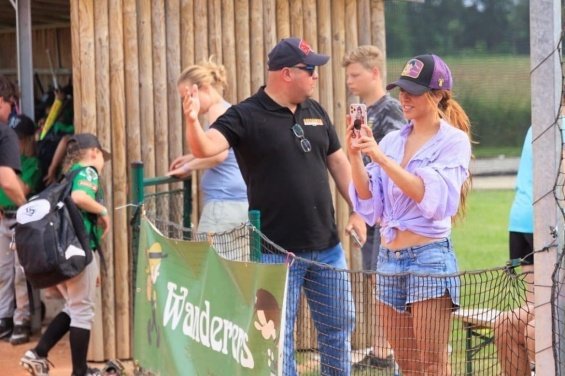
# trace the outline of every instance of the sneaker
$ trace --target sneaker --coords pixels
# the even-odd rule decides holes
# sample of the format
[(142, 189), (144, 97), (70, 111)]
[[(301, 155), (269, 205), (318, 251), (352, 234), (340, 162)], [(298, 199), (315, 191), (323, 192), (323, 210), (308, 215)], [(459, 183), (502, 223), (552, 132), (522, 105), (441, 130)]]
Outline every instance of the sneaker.
[(9, 341), (13, 345), (17, 345), (26, 343), (30, 341), (31, 330), (29, 325), (15, 325), (11, 336)]
[(45, 358), (39, 357), (34, 350), (28, 350), (20, 360), (20, 365), (28, 371), (31, 375), (36, 376), (48, 376), (51, 363)]
[[(87, 368), (87, 370), (84, 376), (102, 376), (102, 374), (100, 370), (96, 368)], [(71, 376), (75, 376), (74, 372)]]
[(102, 376), (120, 376), (124, 375), (125, 370), (123, 365), (120, 361), (116, 359), (112, 359), (107, 362), (101, 372)]
[(0, 339), (8, 339), (12, 333), (14, 327), (12, 318), (1, 318), (0, 321)]
[(395, 364), (392, 354), (386, 357), (387, 358), (383, 358), (377, 357), (371, 350), (362, 360), (358, 362), (353, 365), (353, 369), (374, 368), (378, 368), (382, 369), (389, 368), (393, 368)]

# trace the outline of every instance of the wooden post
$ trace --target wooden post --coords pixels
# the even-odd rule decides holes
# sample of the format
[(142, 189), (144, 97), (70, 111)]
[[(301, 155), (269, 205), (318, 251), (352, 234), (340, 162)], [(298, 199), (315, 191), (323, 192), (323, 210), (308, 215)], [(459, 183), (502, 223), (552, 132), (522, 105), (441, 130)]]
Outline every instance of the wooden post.
[[(318, 48), (317, 52), (332, 56), (332, 45), (331, 40), (332, 32), (330, 0), (319, 0), (317, 9), (318, 21), (317, 39), (318, 43)], [(329, 63), (319, 68), (319, 101), (324, 108), (328, 113), (331, 119), (333, 119), (333, 85), (331, 63), (332, 65), (331, 59)]]
[[(141, 1), (138, 5), (139, 70), (140, 104), (140, 135), (141, 143), (144, 147), (141, 150), (141, 156), (144, 164), (144, 168), (146, 176), (156, 176), (155, 158), (156, 154), (155, 145), (155, 135), (154, 90), (153, 77), (152, 38), (153, 34), (151, 18), (151, 4), (147, 1)], [(147, 193), (154, 192), (155, 187), (148, 187)]]
[(223, 62), (227, 75), (228, 86), (223, 97), (231, 103), (237, 103), (237, 81), (238, 83), (236, 60), (235, 38), (234, 13), (234, 0), (222, 0), (222, 28), (224, 32), (222, 40), (223, 58)]
[[(386, 48), (385, 25), (385, 0), (374, 0), (370, 2), (371, 8), (371, 34), (372, 44), (378, 47), (382, 52), (386, 62)], [(383, 71), (381, 72), (383, 80), (383, 85), (385, 85), (387, 81), (387, 76), (386, 63), (383, 67)]]
[[(341, 66), (340, 62), (345, 52), (345, 20), (343, 16), (345, 13), (345, 7), (344, 0), (335, 0), (331, 2), (332, 4), (332, 58), (330, 61), (332, 67), (333, 89), (333, 103), (334, 109), (333, 120), (337, 133), (341, 140), (345, 140), (345, 126), (346, 106), (345, 77), (344, 70)], [(348, 220), (349, 212), (349, 207), (346, 201), (336, 191), (336, 211), (338, 234), (343, 236), (346, 223), (343, 223)], [(349, 244), (343, 243), (348, 261), (349, 259)]]
[[(346, 0), (345, 21), (345, 49), (346, 53), (358, 47), (358, 30), (357, 5), (356, 0)], [(347, 114), (349, 104), (354, 103), (359, 103), (359, 98), (355, 96), (347, 91), (346, 94), (346, 112)], [(352, 252), (349, 266), (352, 267), (353, 255), (360, 256), (360, 252)], [(341, 66), (343, 56), (339, 62)], [(355, 257), (356, 261), (361, 257)], [(366, 15), (365, 17), (370, 17), (370, 15)], [(360, 266), (360, 264), (356, 264), (356, 266)]]
[(358, 40), (358, 45), (368, 45), (372, 44), (371, 35), (371, 11), (370, 0), (357, 0), (358, 12), (357, 20)]
[[(166, 71), (167, 77), (166, 88), (168, 123), (168, 140), (169, 152), (167, 164), (171, 161), (183, 154), (183, 131), (182, 110), (177, 88), (176, 81), (181, 71), (180, 60), (181, 62), (180, 39), (180, 0), (170, 0), (165, 2), (166, 30)], [(179, 224), (183, 222), (183, 217), (182, 204), (177, 197), (171, 197), (169, 203), (169, 208), (171, 215), (169, 218)], [(182, 189), (182, 182), (169, 184), (170, 189)]]
[[(265, 62), (265, 66), (266, 68), (268, 60), (267, 56), (271, 49), (275, 46), (277, 42), (276, 27), (276, 4), (275, 0), (264, 0), (263, 3), (263, 28), (264, 36), (263, 40), (264, 46), (264, 54), (263, 58)], [(264, 80), (266, 80), (266, 69), (265, 67), (264, 76)]]
[(138, 16), (135, 0), (123, 0), (124, 4), (123, 17), (124, 41), (124, 57), (125, 79), (126, 116), (127, 140), (127, 161), (137, 161), (141, 160), (140, 110), (139, 100), (140, 96), (139, 79), (139, 52), (137, 22)]
[(302, 38), (304, 33), (304, 20), (302, 6), (302, 0), (290, 0), (290, 4), (289, 11), (290, 14), (289, 18), (290, 26), (290, 36)]
[(290, 21), (290, 15), (289, 0), (276, 0), (276, 14), (277, 36), (277, 41), (284, 38), (291, 36)]
[(197, 0), (194, 3), (194, 34), (195, 50), (194, 49), (195, 58), (194, 59), (195, 63), (199, 63), (208, 58), (209, 54), (208, 49), (208, 32), (207, 9), (207, 1)]
[(181, 63), (181, 71), (194, 63), (194, 51), (195, 47), (194, 42), (194, 9), (193, 0), (181, 0), (180, 11), (181, 14), (180, 19), (181, 36), (180, 37)]
[[(124, 96), (125, 91), (123, 19), (122, 11), (110, 13), (110, 94), (111, 123), (107, 125), (111, 130), (112, 148), (112, 169), (117, 172), (113, 178), (113, 208), (121, 207), (127, 205), (127, 174), (122, 172), (127, 171), (126, 151), (127, 147), (125, 133), (126, 118)], [(116, 279), (115, 300), (115, 342), (117, 355), (120, 359), (131, 355), (129, 310), (130, 306), (129, 281), (125, 279)], [(128, 251), (129, 247), (126, 229), (129, 223), (126, 210), (114, 210), (112, 214), (114, 247), (114, 261), (115, 274), (119, 276), (127, 276), (129, 271)], [(123, 10), (123, 5), (121, 0), (110, 0), (110, 9)]]
[[(139, 78), (140, 76), (137, 21), (138, 17), (135, 0), (124, 0), (123, 22), (124, 36), (125, 91), (126, 105), (126, 129), (127, 139), (126, 164), (129, 165), (133, 161), (137, 161), (141, 160), (141, 119), (140, 96)], [(132, 275), (131, 268), (134, 264), (133, 255), (131, 255), (125, 260), (127, 269), (127, 284), (122, 285), (124, 290), (131, 294), (132, 288), (128, 285), (134, 281), (136, 277)], [(133, 327), (133, 304), (128, 304), (129, 311), (127, 318), (130, 324), (130, 334)], [(132, 347), (133, 335), (131, 334), (128, 342), (130, 350)], [(132, 238), (131, 226), (128, 226), (128, 240)], [(119, 353), (123, 353), (122, 345), (117, 345), (120, 348)], [(133, 301), (133, 297), (129, 296), (128, 303)], [(127, 172), (132, 171), (128, 167)], [(126, 213), (129, 219), (128, 211)]]
[[(152, 2), (152, 12), (151, 16), (153, 32), (153, 43), (152, 58), (154, 63), (153, 72), (154, 92), (158, 95), (154, 95), (155, 117), (155, 151), (162, 156), (169, 156), (168, 134), (167, 78), (166, 59), (166, 42), (165, 7), (164, 0), (156, 0)], [(169, 164), (167, 158), (155, 158), (157, 176), (164, 176), (168, 170)], [(157, 215), (163, 218), (168, 218), (168, 198), (163, 197), (162, 203), (157, 208)], [(166, 185), (160, 185), (156, 187), (157, 192), (165, 192), (170, 188)]]
[(250, 0), (251, 7), (250, 10), (250, 17), (251, 23), (250, 33), (251, 41), (250, 45), (251, 51), (251, 84), (250, 89), (251, 93), (256, 92), (260, 86), (264, 85), (265, 81), (264, 67), (265, 59), (263, 36), (263, 22), (261, 22), (263, 15), (263, 7), (262, 0)]
[(222, 27), (222, 14), (221, 16), (222, 9), (221, 4), (221, 0), (209, 0), (208, 3), (208, 30), (209, 50), (209, 54), (216, 56), (216, 61), (221, 62), (223, 57), (222, 50), (222, 40), (223, 36)]
[(79, 4), (79, 23), (78, 23), (80, 43), (80, 49), (77, 62), (80, 66), (81, 76), (80, 84), (81, 86), (80, 90), (81, 96), (79, 100), (81, 105), (77, 114), (81, 117), (80, 126), (76, 129), (81, 132), (85, 132), (96, 133), (96, 95), (94, 89), (96, 82), (95, 83), (94, 36), (94, 16), (93, 3), (89, 1), (81, 1)]
[(248, 0), (235, 0), (235, 35), (238, 42), (238, 47), (236, 50), (236, 63), (238, 75), (237, 100), (240, 101), (250, 96), (251, 93), (250, 88), (250, 64), (249, 21), (249, 5)]
[[(96, 95), (97, 131), (99, 140), (104, 147), (111, 149), (111, 130), (110, 103), (111, 99), (110, 90), (110, 78), (108, 73), (110, 69), (110, 54), (108, 1), (94, 2), (95, 44), (95, 64), (97, 68), (95, 74), (96, 85), (92, 89)], [(89, 346), (89, 359), (100, 361), (104, 359), (106, 355), (115, 357), (116, 351), (115, 343), (114, 276), (114, 261), (112, 249), (113, 230), (108, 238), (104, 243), (104, 258), (109, 266), (105, 270), (100, 266), (100, 272), (102, 284), (98, 290), (95, 321), (91, 335), (91, 346)], [(106, 200), (112, 201), (112, 175), (113, 167), (111, 162), (106, 164), (102, 173), (103, 177), (102, 182)], [(109, 207), (112, 221), (114, 216)]]
[[(303, 35), (299, 35), (299, 37), (302, 37), (310, 44), (314, 51), (318, 52), (317, 33), (317, 17), (316, 0), (304, 0), (303, 3), (304, 24), (304, 28)], [(320, 88), (317, 84), (312, 97), (319, 101), (319, 92)]]

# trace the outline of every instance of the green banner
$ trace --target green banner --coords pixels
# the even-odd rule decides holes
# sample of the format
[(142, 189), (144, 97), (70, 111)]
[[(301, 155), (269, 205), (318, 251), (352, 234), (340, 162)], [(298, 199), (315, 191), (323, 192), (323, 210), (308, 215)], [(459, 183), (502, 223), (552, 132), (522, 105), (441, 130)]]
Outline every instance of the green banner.
[(161, 375), (282, 375), (282, 358), (286, 288), (288, 267), (284, 264), (262, 264), (226, 260), (218, 255), (208, 243), (177, 240), (164, 237), (146, 218), (142, 217), (136, 280), (134, 331), (134, 357), (144, 370)]

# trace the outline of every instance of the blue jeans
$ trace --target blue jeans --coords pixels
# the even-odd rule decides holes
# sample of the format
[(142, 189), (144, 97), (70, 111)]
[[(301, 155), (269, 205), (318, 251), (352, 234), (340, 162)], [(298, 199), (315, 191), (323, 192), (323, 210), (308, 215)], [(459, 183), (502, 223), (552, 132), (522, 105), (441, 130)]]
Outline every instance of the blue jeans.
[(455, 308), (459, 305), (460, 284), (456, 258), (449, 237), (435, 242), (419, 246), (410, 247), (394, 251), (381, 246), (377, 265), (378, 279), (376, 292), (378, 300), (400, 312), (409, 311), (412, 303), (423, 301), (444, 296), (448, 293)]
[[(318, 251), (299, 252), (289, 270), (287, 300), (283, 370), (284, 376), (293, 376), (297, 375), (296, 365), (294, 357), (294, 328), (301, 289), (303, 286), (317, 332), (318, 345), (321, 358), (321, 375), (350, 375), (351, 334), (353, 330), (355, 321), (354, 308), (349, 273), (345, 270), (347, 266), (343, 250), (339, 243), (334, 247)], [(262, 254), (262, 263), (285, 263), (288, 257), (282, 254)]]

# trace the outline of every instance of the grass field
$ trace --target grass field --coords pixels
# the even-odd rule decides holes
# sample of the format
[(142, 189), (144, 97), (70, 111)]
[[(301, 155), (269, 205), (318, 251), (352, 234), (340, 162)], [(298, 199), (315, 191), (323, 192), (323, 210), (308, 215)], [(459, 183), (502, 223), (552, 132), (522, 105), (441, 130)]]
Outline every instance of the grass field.
[(508, 259), (508, 216), (514, 194), (514, 190), (472, 190), (469, 195), (467, 215), (453, 227), (452, 238), (458, 259), (460, 270), (475, 270), (503, 266)]

